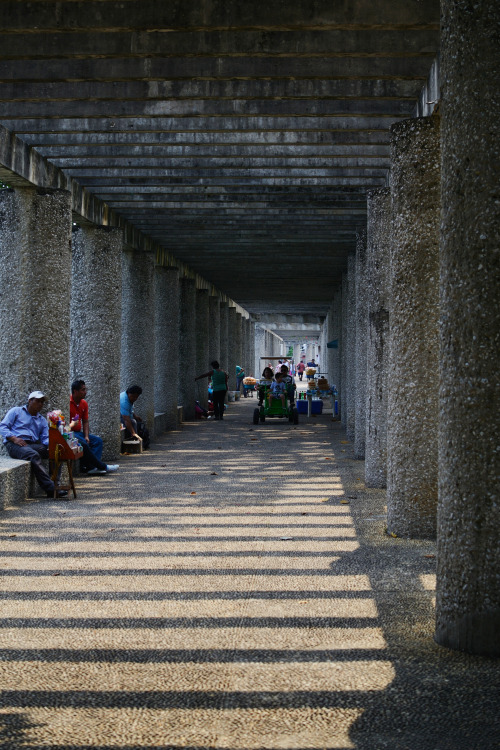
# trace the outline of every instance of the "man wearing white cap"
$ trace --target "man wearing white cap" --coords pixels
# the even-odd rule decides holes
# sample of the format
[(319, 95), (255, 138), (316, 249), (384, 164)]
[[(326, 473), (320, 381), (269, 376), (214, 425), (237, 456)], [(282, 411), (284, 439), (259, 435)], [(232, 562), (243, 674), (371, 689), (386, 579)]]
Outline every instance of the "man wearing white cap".
[[(10, 409), (0, 423), (0, 434), (3, 439), (5, 447), (11, 458), (30, 461), (35, 477), (40, 485), (46, 492), (48, 497), (54, 497), (54, 484), (49, 475), (42, 464), (42, 458), (48, 458), (48, 425), (46, 419), (39, 414), (43, 407), (45, 396), (41, 391), (34, 391), (29, 395), (27, 405)], [(68, 494), (66, 490), (61, 490), (57, 493), (59, 498), (65, 498)]]

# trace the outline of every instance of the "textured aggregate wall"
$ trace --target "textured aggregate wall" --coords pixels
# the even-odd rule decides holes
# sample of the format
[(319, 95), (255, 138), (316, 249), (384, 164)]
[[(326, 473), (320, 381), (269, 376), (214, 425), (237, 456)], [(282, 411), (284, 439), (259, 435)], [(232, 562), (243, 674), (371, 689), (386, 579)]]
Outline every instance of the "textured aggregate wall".
[(195, 280), (188, 278), (181, 278), (179, 284), (179, 357), (178, 361), (179, 369), (179, 403), (183, 408), (183, 417), (185, 421), (191, 421), (195, 419), (195, 409), (196, 391), (194, 378), (196, 374), (196, 291)]
[(209, 300), (209, 352), (208, 359), (209, 363), (214, 360), (220, 361), (220, 328), (221, 324), (220, 319), (220, 299), (216, 296), (210, 295)]
[(388, 382), (387, 467), (388, 531), (399, 536), (426, 538), (435, 536), (437, 500), (438, 392), (439, 248), (440, 196), (440, 146), (439, 119), (432, 117), (403, 121), (391, 127), (391, 192), (394, 241), (391, 246), (390, 267), (390, 332)]
[(355, 255), (351, 253), (348, 257), (347, 282), (347, 314), (346, 337), (346, 385), (345, 389), (346, 395), (346, 435), (349, 440), (354, 441), (355, 437), (355, 415), (356, 393), (356, 266)]
[(135, 404), (136, 411), (147, 424), (152, 435), (154, 434), (155, 394), (155, 318), (154, 283), (154, 257), (152, 253), (127, 250), (122, 253), (122, 336), (121, 359), (121, 391), (136, 383), (142, 387), (143, 392)]
[(500, 400), (500, 201), (498, 191), (498, 165), (500, 145), (500, 106), (497, 94), (500, 65), (500, 3), (481, 1), (473, 4), (462, 0), (442, 0), (442, 195), (441, 278), (440, 402), (437, 612), (436, 640), (442, 645), (479, 654), (500, 655), (500, 546), (499, 542), (500, 426), (498, 407)]
[(254, 322), (249, 318), (249, 346), (250, 348), (249, 353), (250, 373), (253, 377), (258, 378), (259, 374), (258, 370), (255, 370), (256, 350), (256, 327)]
[(220, 305), (220, 355), (219, 362), (222, 369), (228, 372), (228, 311), (229, 307), (227, 302), (221, 300)]
[(342, 387), (341, 362), (342, 340), (342, 285), (340, 281), (334, 289), (332, 305), (330, 310), (331, 328), (331, 336), (330, 340), (336, 340), (338, 344), (337, 348), (330, 350), (329, 378), (330, 384), (335, 385), (340, 394)]
[(236, 388), (236, 380), (235, 371), (238, 356), (237, 347), (236, 318), (236, 308), (232, 307), (228, 307), (228, 359), (227, 363), (228, 381), (228, 389), (233, 392)]
[(61, 190), (22, 188), (14, 190), (0, 190), (0, 409), (2, 418), (10, 407), (25, 403), (31, 390), (41, 389), (48, 397), (47, 409), (61, 408), (66, 415), (69, 407), (70, 296), (71, 280), (71, 197), (69, 192)]
[(155, 292), (156, 361), (155, 384), (155, 411), (164, 413), (163, 428), (167, 430), (176, 429), (178, 423), (179, 341), (179, 272), (177, 268), (169, 268), (157, 266), (155, 270), (156, 287)]
[(341, 358), (341, 389), (339, 393), (340, 397), (341, 423), (346, 430), (347, 419), (347, 347), (348, 297), (348, 279), (347, 272), (342, 272), (342, 287), (341, 297), (342, 313), (342, 335)]
[(266, 355), (266, 333), (264, 328), (255, 323), (255, 354), (254, 375), (258, 380), (260, 377), (265, 365), (264, 361), (259, 358)]
[[(207, 372), (210, 368), (209, 361), (209, 292), (205, 289), (197, 289), (196, 294), (196, 365), (195, 370), (197, 375)], [(208, 405), (208, 379), (204, 379), (196, 382), (196, 397), (205, 409)]]
[(365, 457), (365, 483), (368, 487), (385, 488), (387, 484), (387, 384), (389, 320), (388, 277), (390, 254), (390, 244), (392, 240), (391, 205), (391, 197), (390, 188), (382, 188), (368, 192), (367, 199), (367, 304), (368, 326), (367, 349), (367, 411)]
[(366, 232), (364, 231), (357, 235), (355, 269), (356, 280), (355, 325), (356, 338), (355, 343), (355, 419), (354, 458), (359, 459), (364, 459), (365, 455), (366, 425), (366, 400), (367, 378), (367, 330), (368, 326), (367, 315), (367, 294), (366, 261)]
[(71, 331), (70, 381), (80, 378), (86, 381), (89, 409), (89, 428), (91, 433), (99, 435), (103, 440), (103, 461), (111, 463), (118, 459), (120, 451), (120, 408), (119, 404), (120, 384), (123, 233), (121, 229), (85, 226), (74, 228), (72, 235)]
[(242, 329), (243, 323), (243, 319), (240, 313), (236, 312), (235, 327), (235, 341), (234, 345), (235, 349), (236, 364), (243, 367), (243, 333)]

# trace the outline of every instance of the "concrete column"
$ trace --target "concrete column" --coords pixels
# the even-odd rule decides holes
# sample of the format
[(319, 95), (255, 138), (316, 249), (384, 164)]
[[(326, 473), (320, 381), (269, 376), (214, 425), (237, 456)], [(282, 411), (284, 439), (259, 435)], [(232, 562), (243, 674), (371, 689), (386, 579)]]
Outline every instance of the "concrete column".
[(500, 423), (498, 416), (500, 389), (500, 255), (498, 248), (499, 207), (498, 196), (498, 144), (500, 140), (500, 121), (493, 93), (498, 88), (500, 5), (495, 3), (442, 0), (441, 53), (442, 92), (442, 189), (441, 284), (439, 478), (437, 605), (436, 639), (441, 645), (478, 654), (500, 656), (500, 588), (498, 582), (500, 563), (498, 492), (500, 484)]
[(117, 460), (120, 452), (120, 409), (119, 404), (120, 382), (121, 343), (122, 270), (123, 230), (106, 227), (93, 227), (86, 225), (74, 229), (72, 236), (71, 328), (71, 380), (82, 378), (86, 382), (89, 405), (90, 432), (99, 435), (103, 440), (103, 460), (110, 463)]
[(164, 414), (160, 421), (157, 417), (158, 426), (165, 430), (175, 430), (178, 423), (178, 394), (179, 372), (178, 360), (179, 344), (179, 272), (177, 268), (168, 268), (157, 266), (155, 270), (155, 325), (156, 331), (155, 340), (156, 344), (155, 391), (155, 411)]
[(1, 417), (12, 406), (25, 403), (31, 390), (40, 389), (47, 395), (49, 409), (60, 408), (68, 417), (70, 374), (70, 298), (71, 276), (71, 194), (62, 190), (34, 188), (0, 190), (0, 286), (1, 292), (0, 337), (0, 397)]
[(154, 258), (153, 254), (135, 250), (122, 252), (122, 335), (121, 358), (121, 391), (137, 383), (144, 390), (135, 405), (137, 413), (146, 421), (152, 435), (154, 435), (155, 395), (155, 343)]
[[(195, 323), (196, 329), (196, 374), (200, 374), (206, 372), (210, 369), (209, 358), (209, 293), (207, 289), (197, 289), (196, 294), (196, 319)], [(197, 381), (195, 389), (196, 397), (205, 409), (208, 405), (208, 379)]]
[(234, 391), (236, 387), (236, 380), (235, 373), (236, 364), (240, 364), (237, 360), (238, 356), (237, 343), (237, 337), (236, 326), (237, 328), (236, 308), (232, 307), (228, 307), (228, 357), (227, 361), (228, 383), (228, 389)]
[(356, 459), (365, 459), (366, 413), (367, 365), (367, 294), (366, 271), (366, 232), (364, 231), (357, 235), (355, 268), (356, 280), (355, 330), (355, 420), (354, 455)]
[(266, 354), (266, 330), (257, 324), (255, 326), (255, 356), (254, 375), (258, 380), (261, 376), (262, 372), (266, 363), (262, 360), (260, 358)]
[(248, 322), (249, 340), (249, 366), (251, 371), (250, 374), (256, 378), (260, 377), (260, 373), (255, 369), (256, 343), (255, 336), (255, 331), (256, 329), (255, 324), (250, 317)]
[(195, 409), (196, 391), (194, 378), (196, 374), (196, 291), (195, 280), (188, 278), (181, 278), (179, 284), (179, 394), (179, 401), (183, 408), (183, 417), (185, 421), (192, 421), (195, 417)]
[(221, 361), (220, 348), (221, 322), (220, 313), (220, 301), (219, 297), (210, 295), (209, 300), (209, 363), (214, 360)]
[(438, 394), (439, 242), (440, 200), (440, 163), (439, 122), (434, 117), (402, 121), (392, 127), (391, 155), (392, 159), (391, 190), (394, 241), (391, 247), (390, 270), (390, 330), (388, 384), (387, 468), (388, 530), (400, 536), (427, 538), (435, 536), (437, 501)]
[(387, 481), (387, 381), (389, 322), (388, 276), (390, 253), (390, 244), (392, 240), (391, 205), (391, 196), (389, 187), (368, 192), (367, 257), (367, 306), (368, 320), (367, 361), (367, 412), (365, 458), (365, 482), (368, 487), (385, 488)]
[(227, 302), (221, 301), (220, 304), (220, 362), (222, 369), (227, 371), (228, 367), (228, 311), (229, 307)]
[(235, 350), (236, 362), (239, 366), (243, 366), (243, 319), (240, 313), (236, 312), (235, 331)]
[(331, 336), (330, 341), (337, 341), (337, 348), (329, 349), (329, 382), (337, 387), (339, 394), (342, 389), (341, 364), (342, 338), (342, 284), (338, 283), (334, 289), (331, 311)]
[(341, 327), (342, 333), (341, 356), (341, 387), (339, 393), (341, 420), (342, 424), (345, 430), (347, 423), (347, 357), (347, 331), (348, 309), (347, 301), (348, 299), (348, 280), (347, 271), (342, 273), (341, 290)]
[(347, 310), (346, 333), (346, 379), (345, 383), (346, 405), (346, 435), (349, 440), (354, 441), (355, 437), (355, 414), (356, 392), (356, 369), (355, 364), (356, 342), (356, 270), (355, 255), (351, 254), (348, 258), (347, 283)]

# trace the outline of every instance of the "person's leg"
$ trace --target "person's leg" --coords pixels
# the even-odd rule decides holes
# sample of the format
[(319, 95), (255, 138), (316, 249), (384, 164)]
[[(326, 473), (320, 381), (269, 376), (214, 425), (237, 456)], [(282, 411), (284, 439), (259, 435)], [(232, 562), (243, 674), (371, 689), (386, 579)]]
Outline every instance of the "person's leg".
[[(137, 435), (137, 421), (134, 419), (132, 419), (130, 420), (134, 429), (134, 431)], [(132, 436), (128, 428), (126, 428), (125, 433), (125, 438), (131, 438)]]
[(100, 471), (106, 471), (107, 467), (106, 464), (99, 460), (89, 447), (82, 433), (75, 433), (83, 451), (83, 456), (81, 459), (81, 470), (84, 466), (87, 471), (94, 469), (98, 469)]
[(89, 434), (89, 445), (90, 449), (99, 462), (102, 460), (103, 445), (103, 441), (101, 437), (97, 436), (98, 435)]
[(219, 391), (214, 393), (214, 395), (216, 398), (218, 406), (218, 419), (223, 421), (224, 415), (224, 404), (226, 391)]
[(7, 442), (5, 446), (11, 458), (28, 461), (30, 461), (36, 480), (43, 490), (48, 494), (54, 494), (54, 484), (46, 470), (42, 464), (42, 458), (48, 458), (48, 449), (43, 444), (32, 444), (24, 446), (18, 446), (11, 442)]

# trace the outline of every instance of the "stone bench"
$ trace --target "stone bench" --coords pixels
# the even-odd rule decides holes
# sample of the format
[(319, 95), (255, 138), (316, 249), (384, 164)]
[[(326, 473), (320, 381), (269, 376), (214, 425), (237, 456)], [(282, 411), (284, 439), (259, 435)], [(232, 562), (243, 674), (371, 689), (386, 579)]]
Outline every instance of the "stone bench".
[(0, 458), (0, 510), (4, 510), (8, 507), (26, 500), (30, 493), (30, 486), (31, 470), (30, 463), (25, 461), (15, 459), (2, 455)]

